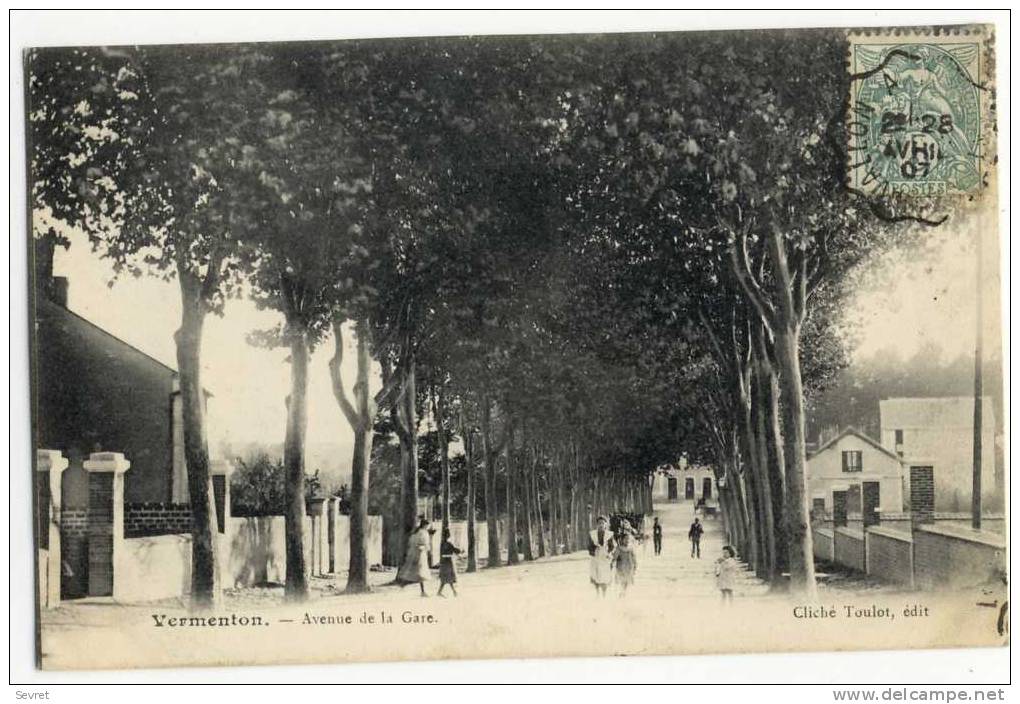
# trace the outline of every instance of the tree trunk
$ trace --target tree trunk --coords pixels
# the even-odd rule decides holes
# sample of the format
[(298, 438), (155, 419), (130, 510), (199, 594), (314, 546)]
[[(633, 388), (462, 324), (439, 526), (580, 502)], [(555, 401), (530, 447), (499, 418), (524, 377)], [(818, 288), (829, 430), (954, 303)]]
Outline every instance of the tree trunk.
[(545, 523), (542, 508), (540, 484), (538, 476), (537, 465), (538, 460), (536, 455), (535, 463), (532, 464), (532, 489), (534, 512), (535, 517), (538, 555), (539, 559), (545, 557), (547, 553), (545, 533)]
[(368, 579), (368, 504), (370, 460), (375, 412), (375, 402), (369, 394), (369, 382), (371, 359), (368, 321), (363, 319), (357, 321), (355, 331), (357, 347), (357, 372), (353, 389), (354, 399), (353, 405), (348, 399), (341, 376), (343, 353), (342, 321), (338, 319), (333, 322), (336, 352), (328, 364), (334, 395), (354, 434), (354, 447), (352, 462), (350, 503), (349, 570), (346, 591), (350, 593), (362, 593), (370, 590)]
[(519, 481), (520, 488), (519, 495), (522, 502), (523, 514), (523, 534), (524, 560), (534, 562), (535, 556), (533, 545), (533, 529), (535, 524), (533, 520), (534, 496), (532, 488), (532, 474), (531, 470), (533, 466), (528, 456), (527, 447), (522, 447), (520, 458)]
[(434, 388), (434, 412), (439, 444), (441, 472), (442, 495), (441, 499), (442, 529), (447, 531), (450, 526), (450, 513), (451, 491), (449, 454), (449, 439), (445, 424), (445, 406), (443, 390), (439, 388)]
[(762, 400), (767, 411), (764, 418), (765, 457), (771, 497), (775, 536), (774, 543), (776, 572), (781, 573), (787, 568), (785, 522), (782, 518), (785, 514), (785, 465), (780, 405), (780, 396), (779, 383), (770, 355), (763, 325), (757, 325), (754, 337), (757, 372), (761, 381), (761, 390)]
[(369, 572), (368, 549), (368, 495), (370, 463), (371, 431), (360, 429), (355, 431), (350, 500), (350, 547), (349, 572), (346, 593), (362, 593), (370, 590), (368, 579)]
[(812, 541), (806, 483), (805, 427), (803, 393), (799, 355), (799, 326), (784, 325), (776, 331), (777, 360), (780, 367), (780, 380), (786, 414), (784, 426), (786, 470), (786, 524), (791, 592), (813, 598), (817, 592), (815, 580)]
[(467, 564), (466, 571), (470, 573), (477, 571), (476, 519), (475, 512), (475, 472), (473, 446), (473, 439), (464, 422), (463, 410), (461, 410), (460, 419), (461, 433), (464, 445), (466, 481), (466, 510), (467, 532)]
[(182, 301), (182, 323), (175, 335), (180, 391), (182, 404), (184, 447), (191, 514), (192, 546), (191, 607), (202, 609), (214, 607), (219, 599), (217, 538), (218, 528), (209, 465), (208, 444), (206, 432), (204, 391), (201, 380), (201, 345), (206, 307), (201, 295), (199, 283), (187, 272), (179, 272)]
[[(401, 526), (403, 533), (402, 550), (406, 552), (407, 538), (418, 524), (418, 467), (416, 401), (416, 379), (415, 364), (412, 357), (404, 372), (406, 374), (404, 391), (400, 401), (400, 417), (404, 426), (401, 440), (405, 455), (405, 460), (402, 464), (401, 493)], [(413, 354), (408, 350), (406, 354)]]
[(291, 364), (291, 390), (287, 400), (288, 418), (284, 449), (285, 481), (285, 524), (286, 574), (285, 597), (289, 600), (302, 600), (307, 597), (308, 588), (304, 550), (303, 529), (306, 511), (304, 489), (305, 473), (304, 458), (307, 421), (307, 401), (308, 367), (310, 348), (306, 331), (298, 328), (298, 324), (288, 321)]
[(761, 516), (763, 523), (761, 527), (766, 552), (765, 557), (765, 580), (774, 585), (778, 578), (776, 537), (778, 532), (776, 525), (775, 503), (773, 497), (773, 475), (776, 471), (770, 460), (768, 436), (767, 432), (768, 404), (765, 380), (759, 375), (755, 375), (752, 395), (753, 403), (752, 414), (754, 425), (753, 433), (758, 459), (757, 465), (759, 469), (756, 479)]
[(482, 403), (481, 422), (484, 470), (483, 476), (486, 512), (488, 553), (486, 568), (500, 567), (501, 561), (498, 525), (498, 508), (496, 492), (496, 477), (495, 454), (492, 447), (491, 426), (491, 402), (487, 395), (483, 395)]
[(506, 494), (507, 516), (507, 530), (506, 541), (508, 552), (507, 565), (519, 564), (520, 560), (517, 543), (517, 488), (515, 458), (516, 453), (514, 447), (513, 428), (511, 424), (510, 432), (506, 446)]
[(360, 424), (355, 433), (350, 502), (350, 550), (349, 573), (346, 591), (352, 593), (369, 591), (368, 530), (368, 506), (370, 482), (370, 457), (372, 444), (375, 409), (369, 390), (369, 382), (371, 362), (371, 352), (369, 348), (369, 322), (363, 319), (357, 322), (357, 379), (354, 390)]

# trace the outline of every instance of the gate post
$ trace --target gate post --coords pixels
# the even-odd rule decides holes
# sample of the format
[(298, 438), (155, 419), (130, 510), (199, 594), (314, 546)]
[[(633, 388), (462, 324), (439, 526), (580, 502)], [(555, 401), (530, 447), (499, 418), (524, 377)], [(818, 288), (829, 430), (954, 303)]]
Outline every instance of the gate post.
[(310, 552), (310, 558), (308, 566), (308, 574), (314, 576), (319, 576), (323, 574), (322, 563), (323, 552), (322, 548), (323, 526), (323, 506), (325, 502), (325, 497), (313, 496), (306, 500), (306, 513), (311, 519)]
[(334, 496), (328, 499), (327, 520), (326, 528), (328, 541), (328, 573), (336, 573), (340, 571), (342, 566), (339, 564), (339, 547), (337, 543), (337, 528), (339, 513), (340, 501), (339, 497)]
[(41, 560), (41, 552), (44, 548), (47, 554), (46, 565), (38, 565), (40, 580), (39, 604), (41, 608), (53, 608), (59, 605), (61, 592), (62, 566), (61, 538), (60, 533), (62, 497), (62, 473), (69, 463), (59, 450), (38, 449), (36, 453), (36, 472), (35, 476), (38, 537), (37, 554)]
[(92, 453), (82, 466), (89, 473), (88, 480), (88, 596), (115, 596), (115, 569), (117, 557), (123, 549), (124, 529), (124, 474), (131, 466), (122, 453), (110, 452)]
[(227, 523), (231, 517), (230, 500), (230, 477), (234, 470), (234, 464), (228, 460), (219, 459), (210, 461), (210, 471), (212, 483), (216, 516), (219, 534), (227, 534)]

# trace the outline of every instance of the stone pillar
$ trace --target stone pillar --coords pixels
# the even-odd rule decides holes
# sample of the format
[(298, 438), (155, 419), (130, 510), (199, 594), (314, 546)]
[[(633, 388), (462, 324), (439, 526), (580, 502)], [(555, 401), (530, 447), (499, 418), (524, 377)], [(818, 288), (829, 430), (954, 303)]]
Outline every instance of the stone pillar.
[(329, 573), (335, 573), (339, 571), (341, 567), (338, 563), (337, 527), (339, 514), (340, 498), (334, 496), (329, 499), (327, 505), (327, 524), (325, 529), (327, 534), (328, 554), (328, 558), (327, 565)]
[(122, 453), (108, 452), (92, 453), (82, 466), (89, 473), (88, 480), (89, 493), (88, 506), (88, 596), (114, 596), (116, 557), (123, 548), (124, 530), (124, 474), (131, 466)]
[(212, 483), (217, 523), (219, 533), (223, 534), (227, 532), (227, 524), (231, 518), (230, 507), (230, 478), (235, 468), (231, 461), (220, 459), (210, 461), (210, 471)]
[(308, 569), (310, 575), (323, 575), (322, 561), (323, 553), (321, 544), (323, 531), (323, 508), (326, 500), (322, 497), (312, 497), (307, 500), (307, 515), (311, 517), (311, 557)]
[(929, 524), (934, 522), (935, 491), (933, 472), (933, 466), (910, 466), (910, 499), (911, 521), (912, 526), (923, 524)]
[(38, 449), (36, 455), (36, 471), (35, 475), (38, 536), (38, 550), (46, 550), (46, 564), (39, 564), (40, 576), (39, 604), (41, 608), (52, 608), (59, 605), (61, 592), (62, 564), (61, 537), (60, 532), (62, 485), (62, 472), (68, 467), (68, 460), (57, 450)]

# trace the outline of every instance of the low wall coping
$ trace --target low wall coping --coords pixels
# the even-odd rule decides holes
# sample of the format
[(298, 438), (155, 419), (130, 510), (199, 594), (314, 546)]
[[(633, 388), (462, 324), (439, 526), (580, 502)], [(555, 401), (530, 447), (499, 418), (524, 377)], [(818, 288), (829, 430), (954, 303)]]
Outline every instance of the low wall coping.
[[(972, 517), (971, 512), (935, 512), (934, 515), (935, 520), (965, 520), (969, 521)], [(982, 520), (1004, 520), (1004, 514), (992, 514), (982, 513)]]
[(834, 534), (832, 528), (814, 528), (813, 531), (825, 537), (832, 538)]
[(917, 527), (918, 531), (937, 535), (963, 541), (981, 544), (998, 549), (1005, 549), (1006, 545), (1003, 536), (985, 531), (978, 531), (960, 526), (944, 525), (924, 524)]
[(913, 541), (911, 534), (879, 526), (872, 526), (867, 529), (866, 533), (903, 541), (901, 542), (912, 543)]
[(847, 527), (842, 526), (835, 529), (835, 532), (858, 540), (864, 540), (864, 531)]
[(124, 473), (131, 467), (131, 463), (125, 457), (123, 453), (109, 452), (99, 452), (97, 453), (91, 453), (90, 458), (83, 462), (83, 468), (89, 472), (103, 473), (107, 472), (118, 473)]

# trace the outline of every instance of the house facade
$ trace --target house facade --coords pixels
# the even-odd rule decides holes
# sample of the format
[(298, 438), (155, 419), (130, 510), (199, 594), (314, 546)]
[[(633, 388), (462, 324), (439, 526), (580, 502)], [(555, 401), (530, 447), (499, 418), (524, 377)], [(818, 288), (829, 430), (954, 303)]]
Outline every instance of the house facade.
[(711, 467), (690, 465), (682, 458), (675, 466), (660, 468), (653, 476), (652, 490), (653, 500), (663, 502), (696, 502), (702, 499), (710, 503), (718, 500), (718, 489), (714, 473)]
[[(973, 482), (974, 402), (973, 397), (943, 397), (939, 398), (894, 398), (880, 401), (881, 444), (900, 457), (907, 469), (908, 493), (910, 468), (930, 467), (934, 479), (935, 511), (961, 512), (970, 511)], [(981, 478), (983, 507), (990, 509), (1001, 507), (1003, 481), (996, 469), (995, 430), (995, 415), (990, 396), (982, 399), (982, 427)]]
[(62, 478), (64, 507), (74, 509), (88, 506), (88, 479), (83, 463), (93, 452), (112, 451), (123, 453), (132, 464), (125, 477), (124, 500), (128, 503), (187, 503), (188, 499), (178, 372), (68, 309), (66, 280), (56, 277), (36, 289), (33, 344), (35, 348), (33, 410), (35, 447), (61, 451), (70, 463)]
[(871, 518), (875, 511), (897, 513), (904, 510), (904, 470), (899, 458), (879, 443), (853, 428), (847, 428), (808, 454), (808, 486), (814, 512), (832, 515), (834, 510), (833, 492), (846, 492), (847, 497), (853, 497), (847, 506), (851, 512), (859, 512)]

